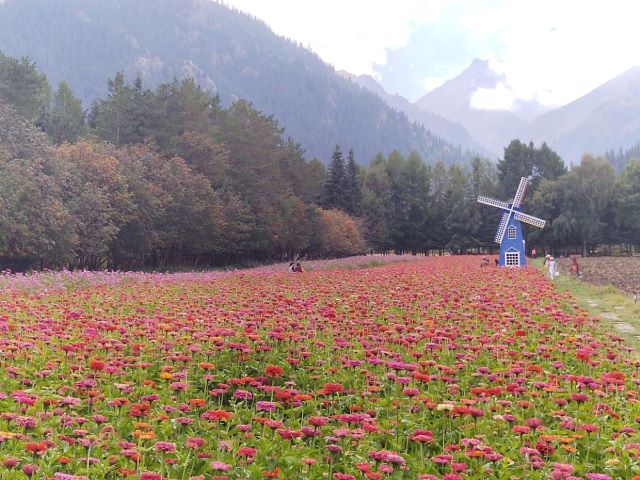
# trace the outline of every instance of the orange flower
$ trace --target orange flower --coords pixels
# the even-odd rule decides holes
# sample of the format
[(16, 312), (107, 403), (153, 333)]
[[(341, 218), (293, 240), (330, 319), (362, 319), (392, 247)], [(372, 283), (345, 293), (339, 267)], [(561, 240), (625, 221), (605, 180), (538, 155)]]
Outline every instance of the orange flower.
[(262, 477), (265, 478), (278, 478), (280, 474), (280, 471), (278, 467), (276, 467), (271, 471), (263, 471), (262, 473)]
[(483, 458), (487, 455), (486, 454), (484, 451), (480, 450), (473, 450), (465, 454), (469, 457), (474, 458)]

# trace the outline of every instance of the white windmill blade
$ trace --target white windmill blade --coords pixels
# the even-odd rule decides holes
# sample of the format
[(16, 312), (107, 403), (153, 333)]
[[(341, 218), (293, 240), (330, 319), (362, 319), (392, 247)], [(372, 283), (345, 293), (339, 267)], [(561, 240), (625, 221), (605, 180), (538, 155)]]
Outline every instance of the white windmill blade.
[(496, 243), (501, 244), (509, 221), (510, 215), (511, 214), (506, 212), (502, 214), (502, 217), (497, 230), (494, 240)]
[(513, 208), (521, 208), (527, 189), (528, 185), (528, 177), (522, 177), (521, 179), (513, 201)]
[(536, 217), (519, 212), (514, 212), (514, 218), (522, 222), (535, 226), (539, 228), (544, 228), (546, 221)]
[(509, 203), (487, 197), (482, 196), (478, 196), (477, 201), (479, 203), (485, 204), (491, 206), (501, 208), (507, 210), (509, 210)]

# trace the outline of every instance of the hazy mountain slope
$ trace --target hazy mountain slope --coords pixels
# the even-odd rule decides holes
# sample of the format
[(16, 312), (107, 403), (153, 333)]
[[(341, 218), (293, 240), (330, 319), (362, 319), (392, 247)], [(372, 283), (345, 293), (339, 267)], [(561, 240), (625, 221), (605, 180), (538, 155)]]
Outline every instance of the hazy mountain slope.
[(470, 66), (459, 75), (423, 96), (415, 103), (420, 109), (438, 114), (449, 120), (461, 123), (475, 140), (489, 150), (497, 154), (501, 154), (504, 147), (514, 138), (519, 138), (526, 129), (526, 122), (514, 113), (504, 110), (487, 110), (470, 108), (470, 104), (473, 93), (479, 88), (493, 88), (503, 79), (500, 75), (490, 69), (488, 61), (475, 59)]
[(380, 98), (339, 76), (315, 55), (296, 44), (273, 34), (265, 24), (249, 16), (208, 0), (8, 0), (0, 5), (0, 49), (11, 55), (29, 55), (54, 84), (65, 78), (86, 103), (106, 94), (107, 79), (112, 78), (117, 70), (123, 70), (132, 81), (136, 74), (142, 77), (144, 85), (152, 87), (162, 82), (190, 75), (206, 88), (217, 92), (226, 104), (238, 97), (248, 99), (262, 112), (274, 114), (289, 135), (305, 147), (308, 155), (328, 160), (335, 143), (347, 148), (353, 147), (358, 161), (368, 163), (377, 152), (389, 153), (394, 148), (405, 154), (416, 149), (426, 160), (442, 159), (449, 162), (462, 159), (461, 151), (413, 124), (404, 116), (389, 108)]
[(493, 88), (504, 79), (490, 69), (488, 62), (476, 59), (466, 70), (456, 77), (430, 92), (415, 103), (418, 107), (438, 114), (449, 120), (460, 122), (474, 139), (487, 148), (498, 153), (513, 139), (517, 138), (525, 142), (532, 141), (537, 144), (545, 142), (560, 154), (566, 162), (576, 164), (584, 153), (603, 154), (610, 149), (627, 148), (640, 140), (640, 67), (633, 68), (567, 105), (548, 111), (535, 101), (516, 100), (513, 112), (504, 110), (483, 110), (470, 108), (471, 97), (478, 88)]
[(426, 126), (432, 133), (456, 145), (488, 155), (491, 153), (473, 140), (466, 129), (459, 123), (450, 121), (441, 116), (421, 109), (403, 97), (397, 94), (393, 95), (387, 92), (375, 79), (368, 75), (361, 75), (357, 76), (345, 71), (340, 71), (339, 74), (375, 94), (386, 102), (385, 103), (397, 111), (405, 113), (410, 120)]
[(540, 116), (532, 124), (528, 133), (535, 142), (545, 141), (561, 155), (566, 162), (578, 163), (583, 153), (602, 154), (610, 149), (627, 148), (640, 140), (640, 67), (634, 67), (571, 103)]

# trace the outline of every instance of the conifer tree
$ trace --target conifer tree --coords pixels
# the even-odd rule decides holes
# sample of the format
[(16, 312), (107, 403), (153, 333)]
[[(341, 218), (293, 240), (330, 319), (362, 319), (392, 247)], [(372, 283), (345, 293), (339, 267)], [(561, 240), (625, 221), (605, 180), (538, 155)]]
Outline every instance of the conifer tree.
[(74, 94), (67, 82), (61, 81), (57, 90), (54, 96), (52, 107), (46, 123), (46, 131), (51, 137), (55, 144), (61, 144), (65, 142), (73, 143), (78, 139), (82, 132), (84, 118), (84, 114), (81, 101)]
[(362, 198), (362, 190), (359, 175), (359, 168), (355, 161), (353, 149), (349, 149), (345, 178), (345, 208), (346, 212), (352, 215), (358, 215)]
[(326, 208), (335, 208), (345, 210), (346, 198), (346, 168), (342, 152), (339, 145), (336, 145), (333, 152), (331, 164), (329, 166), (327, 178), (324, 188), (324, 201), (323, 203)]

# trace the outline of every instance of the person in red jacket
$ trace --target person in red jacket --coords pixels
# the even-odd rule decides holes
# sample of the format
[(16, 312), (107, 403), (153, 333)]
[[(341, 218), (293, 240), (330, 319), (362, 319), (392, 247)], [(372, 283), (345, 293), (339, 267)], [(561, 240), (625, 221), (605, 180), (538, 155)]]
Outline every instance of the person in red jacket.
[(572, 256), (572, 263), (570, 268), (572, 273), (576, 275), (577, 278), (581, 278), (581, 274), (576, 256)]

